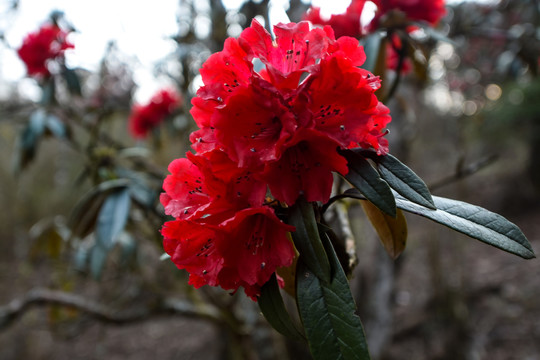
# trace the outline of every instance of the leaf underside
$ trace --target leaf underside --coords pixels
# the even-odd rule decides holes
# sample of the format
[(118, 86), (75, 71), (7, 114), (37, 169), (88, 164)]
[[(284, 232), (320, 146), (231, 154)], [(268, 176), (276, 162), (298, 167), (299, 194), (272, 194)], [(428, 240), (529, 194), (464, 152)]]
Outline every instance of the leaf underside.
[(432, 197), (438, 210), (432, 210), (421, 206), (411, 202), (396, 193), (396, 203), (398, 207), (406, 211), (425, 217), (464, 234), (505, 251), (519, 256), (526, 259), (530, 259), (535, 257), (533, 250), (528, 240), (519, 228), (502, 216), (487, 210), (478, 206), (455, 200), (434, 196)]
[(369, 220), (376, 231), (381, 242), (389, 256), (395, 259), (403, 252), (406, 246), (408, 232), (406, 219), (401, 209), (398, 209), (396, 218), (394, 218), (382, 212), (369, 201), (362, 201), (361, 204)]

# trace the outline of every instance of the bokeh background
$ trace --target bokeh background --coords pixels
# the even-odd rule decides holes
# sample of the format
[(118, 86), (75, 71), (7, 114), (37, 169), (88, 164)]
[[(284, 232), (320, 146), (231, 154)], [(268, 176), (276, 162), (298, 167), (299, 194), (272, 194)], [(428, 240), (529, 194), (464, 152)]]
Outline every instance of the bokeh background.
[[(186, 275), (163, 257), (159, 229), (165, 218), (157, 200), (168, 163), (189, 151), (188, 134), (195, 129), (189, 113), (190, 102), (201, 82), (198, 70), (212, 52), (220, 51), (227, 36), (237, 36), (255, 17), (264, 25), (301, 20), (311, 5), (308, 1), (159, 0), (130, 3), (115, 1), (84, 3), (64, 1), (1, 0), (0, 5), (0, 359), (254, 359), (310, 359), (304, 346), (284, 339), (267, 325), (256, 305), (240, 293), (232, 295), (218, 289), (196, 291), (187, 285)], [(391, 108), (393, 120), (389, 127), (390, 151), (424, 179), (434, 194), (469, 202), (506, 216), (523, 230), (537, 254), (540, 250), (540, 83), (538, 77), (540, 46), (540, 3), (534, 0), (448, 1), (446, 14), (435, 27), (423, 27), (415, 34), (407, 58), (409, 71), (398, 72), (382, 65), (372, 70), (387, 84), (397, 84), (396, 90), (384, 103)], [(537, 260), (526, 261), (409, 214), (409, 239), (404, 253), (394, 262), (385, 252), (359, 205), (342, 202), (357, 244), (359, 261), (350, 280), (374, 359), (527, 359), (540, 359), (540, 266)], [(66, 51), (65, 65), (72, 77), (60, 71), (53, 82), (29, 77), (16, 52), (26, 35), (53, 18), (67, 31), (75, 48)], [(146, 102), (159, 88), (174, 88), (184, 101), (147, 138), (133, 138), (127, 126), (133, 104)], [(129, 182), (131, 201), (121, 233), (104, 253), (95, 252), (94, 226), (105, 197), (125, 180)], [(325, 16), (346, 11), (349, 1), (315, 1)]]

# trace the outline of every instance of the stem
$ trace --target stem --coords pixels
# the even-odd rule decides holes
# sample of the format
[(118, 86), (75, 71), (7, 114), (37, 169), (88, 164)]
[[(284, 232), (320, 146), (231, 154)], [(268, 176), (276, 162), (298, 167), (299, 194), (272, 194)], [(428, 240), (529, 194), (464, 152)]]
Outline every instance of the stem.
[(347, 189), (344, 193), (336, 195), (329, 199), (327, 203), (323, 205), (321, 209), (321, 213), (324, 213), (331, 205), (337, 201), (347, 198), (351, 198), (361, 200), (367, 200), (365, 197), (353, 188)]

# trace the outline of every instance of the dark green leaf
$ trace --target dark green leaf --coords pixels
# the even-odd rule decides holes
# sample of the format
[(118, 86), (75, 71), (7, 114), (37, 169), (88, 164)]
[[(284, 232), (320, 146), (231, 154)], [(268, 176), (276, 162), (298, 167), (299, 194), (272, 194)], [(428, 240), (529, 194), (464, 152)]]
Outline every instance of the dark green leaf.
[(96, 227), (96, 243), (105, 249), (110, 249), (115, 243), (117, 237), (124, 228), (128, 218), (131, 201), (128, 188), (122, 188), (112, 193), (105, 199), (98, 216)]
[(34, 158), (39, 141), (45, 130), (46, 113), (43, 109), (38, 109), (31, 114), (27, 125), (20, 134), (17, 144), (17, 151), (15, 152), (14, 167), (15, 174), (24, 169)]
[(360, 150), (362, 155), (368, 156), (377, 163), (381, 175), (388, 184), (401, 195), (411, 201), (426, 207), (433, 209), (435, 208), (432, 197), (424, 181), (419, 177), (409, 168), (392, 155), (388, 154), (384, 156), (378, 156), (374, 151)]
[(263, 314), (272, 327), (282, 334), (291, 339), (298, 340), (306, 339), (305, 338), (293, 323), (285, 307), (279, 288), (275, 274), (273, 274), (269, 281), (261, 288), (261, 294), (258, 300), (258, 304)]
[(291, 225), (295, 226), (296, 230), (292, 234), (295, 246), (304, 262), (310, 269), (314, 273), (325, 282), (330, 282), (330, 266), (328, 258), (320, 238), (312, 204), (308, 203), (304, 197), (300, 197), (291, 209), (289, 220)]
[(370, 359), (363, 328), (359, 317), (355, 314), (356, 308), (354, 300), (351, 294), (347, 278), (341, 267), (331, 244), (327, 240), (326, 235), (322, 235), (325, 239), (326, 246), (334, 273), (331, 283), (323, 284), (314, 273), (299, 259), (297, 269), (297, 301), (300, 315), (303, 322), (311, 353), (315, 360), (322, 360), (339, 359), (350, 360), (354, 359), (361, 360)]
[(510, 253), (514, 254), (526, 259), (534, 258), (535, 256), (531, 246), (526, 237), (518, 227), (500, 215), (489, 211), (483, 208), (463, 202), (435, 196), (432, 198), (438, 210), (431, 210), (413, 203), (396, 194), (396, 202), (398, 207), (404, 210), (430, 219), (464, 234)]
[(340, 153), (348, 160), (349, 173), (344, 177), (365, 196), (370, 201), (382, 211), (393, 217), (396, 217), (396, 203), (391, 189), (386, 181), (381, 178), (379, 174), (362, 155), (356, 153), (350, 150), (342, 150)]
[(112, 192), (125, 187), (129, 185), (129, 181), (125, 179), (116, 179), (108, 181), (102, 183), (92, 189), (79, 200), (72, 211), (68, 221), (68, 226), (72, 232), (72, 236), (83, 238), (93, 231), (97, 220), (98, 214), (106, 197)]

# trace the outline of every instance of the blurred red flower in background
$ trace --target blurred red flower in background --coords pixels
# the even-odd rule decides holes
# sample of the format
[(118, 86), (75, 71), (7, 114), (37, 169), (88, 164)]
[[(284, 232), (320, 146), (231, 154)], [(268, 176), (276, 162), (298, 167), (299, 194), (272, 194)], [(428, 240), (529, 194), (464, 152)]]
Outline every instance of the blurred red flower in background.
[(311, 23), (319, 25), (330, 25), (334, 31), (336, 37), (347, 36), (358, 37), (362, 32), (360, 19), (362, 14), (366, 0), (353, 0), (346, 10), (346, 12), (342, 14), (333, 14), (330, 18), (326, 19), (322, 18), (320, 12), (320, 8), (316, 7), (312, 7), (306, 14), (304, 20), (310, 21)]
[(27, 69), (27, 73), (31, 76), (48, 76), (50, 72), (47, 65), (47, 61), (59, 60), (63, 58), (65, 49), (74, 48), (74, 45), (67, 40), (68, 32), (64, 31), (55, 25), (49, 24), (45, 24), (37, 31), (29, 34), (24, 38), (23, 43), (17, 51), (20, 58), (25, 64)]
[(372, 0), (377, 7), (377, 10), (374, 18), (371, 23), (372, 28), (378, 26), (381, 20), (384, 16), (388, 16), (389, 12), (398, 11), (404, 13), (408, 21), (422, 21), (427, 22), (430, 26), (435, 26), (446, 13), (444, 0)]
[[(336, 36), (345, 36), (360, 37), (365, 35), (366, 31), (374, 31), (381, 26), (387, 26), (385, 24), (389, 17), (401, 13), (401, 18), (391, 20), (393, 25), (402, 25), (401, 22), (406, 21), (410, 26), (410, 22), (419, 21), (427, 22), (430, 26), (435, 26), (446, 12), (445, 7), (445, 0), (370, 0), (377, 8), (373, 18), (369, 24), (361, 24), (361, 18), (366, 3), (371, 2), (368, 0), (353, 0), (344, 14), (335, 14), (327, 19), (321, 17), (319, 8), (313, 6), (305, 15), (304, 20), (308, 20), (317, 25), (329, 25), (334, 29)], [(415, 27), (408, 26), (408, 30), (413, 30)], [(363, 25), (366, 29), (362, 28)]]
[(181, 96), (174, 91), (168, 89), (164, 89), (159, 91), (152, 97), (148, 103), (144, 105), (136, 104), (132, 107), (131, 113), (128, 121), (131, 134), (136, 138), (143, 138), (147, 136), (150, 131), (161, 123), (165, 118), (173, 113), (175, 109), (181, 105), (182, 101)]

